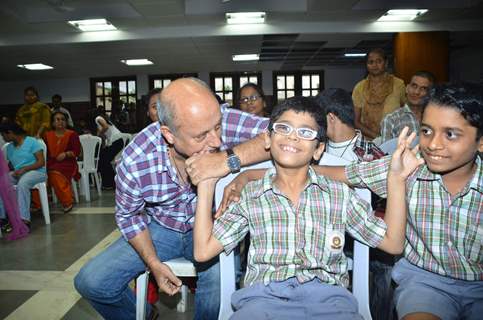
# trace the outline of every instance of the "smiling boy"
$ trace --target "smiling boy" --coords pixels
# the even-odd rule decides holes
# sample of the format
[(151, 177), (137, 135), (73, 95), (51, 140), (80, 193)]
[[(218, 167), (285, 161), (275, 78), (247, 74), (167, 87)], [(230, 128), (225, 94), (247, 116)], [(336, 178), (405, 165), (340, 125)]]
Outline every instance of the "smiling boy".
[(360, 241), (394, 254), (400, 253), (404, 243), (404, 232), (406, 220), (406, 206), (400, 200), (405, 194), (405, 178), (422, 162), (415, 158), (415, 151), (407, 148), (412, 139), (401, 136), (398, 149), (394, 154), (388, 181), (389, 188), (388, 209), (384, 220), (374, 216), (369, 204), (362, 200), (346, 185), (316, 175), (310, 164), (313, 160), (317, 161), (323, 153), (325, 137), (325, 117), (313, 100), (303, 97), (294, 97), (283, 102), (274, 108), (270, 120), (269, 131), (265, 136), (266, 147), (270, 152), (275, 168), (268, 170), (263, 179), (251, 183), (242, 191), (241, 200), (229, 208), (227, 212), (213, 224), (211, 210), (216, 179), (202, 181), (198, 187), (198, 202), (194, 230), (194, 253), (196, 261), (206, 261), (224, 251), (228, 253), (249, 233), (251, 242), (248, 255), (248, 264), (244, 288), (235, 292), (231, 299), (235, 310), (232, 319), (342, 319), (362, 319), (357, 310), (357, 302), (346, 288), (348, 284), (347, 261), (343, 251), (345, 230)]
[[(433, 88), (430, 94), (429, 101), (424, 110), (420, 132), (420, 149), (426, 165), (420, 167), (407, 181), (408, 219), (404, 257), (395, 265), (392, 276), (398, 286), (395, 293), (395, 301), (399, 318), (407, 320), (424, 319), (481, 319), (483, 312), (483, 231), (481, 219), (483, 208), (483, 171), (481, 157), (479, 153), (483, 152), (483, 88), (477, 85), (463, 84), (447, 84)], [(366, 186), (379, 195), (385, 196), (387, 189), (386, 180), (390, 159), (386, 158), (369, 163), (357, 164), (346, 167), (345, 174), (351, 185)]]

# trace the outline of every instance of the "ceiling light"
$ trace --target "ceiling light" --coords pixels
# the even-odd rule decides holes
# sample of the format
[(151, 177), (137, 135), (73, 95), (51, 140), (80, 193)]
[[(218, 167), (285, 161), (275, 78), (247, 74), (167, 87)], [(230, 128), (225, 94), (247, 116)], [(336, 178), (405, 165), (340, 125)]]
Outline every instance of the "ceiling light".
[(265, 22), (266, 13), (264, 12), (237, 12), (233, 13), (226, 13), (225, 15), (227, 24), (260, 24)]
[(259, 60), (259, 54), (240, 54), (238, 55), (232, 55), (232, 60), (235, 61), (254, 61)]
[(380, 17), (377, 21), (411, 21), (420, 16), (424, 14), (429, 10), (426, 9), (399, 9), (395, 10), (388, 10), (384, 15)]
[(105, 19), (88, 19), (86, 20), (68, 21), (69, 24), (84, 32), (95, 31), (108, 31), (117, 30), (117, 28), (108, 21)]
[(30, 70), (45, 70), (54, 69), (52, 68), (54, 67), (50, 66), (40, 63), (37, 63), (33, 64), (24, 64), (16, 65), (20, 68), (22, 68)]
[(345, 53), (344, 56), (347, 57), (364, 57), (368, 54), (364, 53)]
[(153, 62), (147, 59), (130, 59), (126, 60), (121, 60), (121, 62), (127, 65), (132, 66), (148, 65), (152, 65), (153, 63)]

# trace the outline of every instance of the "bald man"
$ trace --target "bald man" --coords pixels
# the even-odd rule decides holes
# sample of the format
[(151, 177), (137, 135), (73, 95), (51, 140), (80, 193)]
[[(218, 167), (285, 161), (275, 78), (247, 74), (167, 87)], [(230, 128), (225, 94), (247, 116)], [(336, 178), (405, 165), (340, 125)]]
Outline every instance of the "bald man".
[[(161, 290), (171, 295), (179, 291), (181, 282), (163, 261), (183, 257), (194, 262), (192, 231), (196, 206), (196, 193), (193, 185), (208, 177), (220, 177), (239, 170), (240, 166), (268, 159), (261, 136), (257, 137), (268, 125), (269, 120), (220, 105), (206, 83), (194, 78), (183, 78), (170, 83), (161, 93), (157, 109), (159, 120), (143, 129), (123, 151), (121, 160), (117, 167), (116, 184), (116, 221), (123, 236), (83, 267), (75, 279), (75, 287), (105, 319), (135, 319), (135, 299), (128, 283), (148, 267), (154, 276)], [(195, 264), (198, 276), (195, 300), (195, 319), (217, 319), (219, 307), (219, 269), (218, 258), (207, 263)]]

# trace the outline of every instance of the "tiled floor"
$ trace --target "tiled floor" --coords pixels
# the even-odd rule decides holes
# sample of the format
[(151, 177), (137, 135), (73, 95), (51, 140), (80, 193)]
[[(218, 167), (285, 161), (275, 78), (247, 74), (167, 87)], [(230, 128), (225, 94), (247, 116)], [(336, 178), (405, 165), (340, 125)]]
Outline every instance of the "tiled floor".
[[(32, 232), (27, 238), (11, 242), (0, 238), (0, 319), (26, 320), (31, 319), (83, 319), (102, 319), (88, 303), (78, 295), (73, 286), (73, 278), (84, 263), (97, 254), (119, 237), (114, 218), (114, 192), (104, 192), (100, 198), (95, 197), (92, 202), (86, 203), (81, 196), (81, 202), (69, 214), (63, 214), (59, 206), (51, 204), (51, 224), (46, 226), (40, 214), (32, 216)], [(191, 319), (193, 315), (193, 296), (189, 297), (188, 311), (184, 313), (176, 313), (176, 300), (180, 297), (170, 298), (162, 295), (158, 307), (161, 319)]]

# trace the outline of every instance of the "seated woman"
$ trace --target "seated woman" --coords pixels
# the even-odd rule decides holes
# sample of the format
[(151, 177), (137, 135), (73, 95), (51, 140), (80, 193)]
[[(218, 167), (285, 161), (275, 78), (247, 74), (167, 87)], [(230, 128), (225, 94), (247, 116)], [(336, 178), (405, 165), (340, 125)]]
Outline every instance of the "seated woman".
[[(0, 126), (0, 132), (6, 142), (12, 142), (5, 147), (6, 156), (11, 170), (12, 183), (17, 185), (17, 199), (21, 217), (24, 223), (29, 227), (31, 218), (30, 214), (31, 190), (36, 184), (46, 180), (45, 163), (42, 146), (34, 137), (26, 136), (26, 132), (16, 123), (8, 123)], [(0, 219), (4, 219), (6, 215), (3, 204), (0, 200)]]
[(124, 145), (122, 138), (121, 132), (105, 115), (101, 114), (96, 116), (94, 120), (97, 127), (97, 132), (99, 136), (103, 136), (105, 138), (105, 142), (104, 146), (101, 150), (99, 156), (98, 172), (101, 174), (102, 184), (102, 189), (106, 190), (110, 190), (114, 188), (114, 179), (115, 173), (111, 163), (119, 152), (123, 149)]
[(66, 114), (60, 111), (55, 111), (52, 115), (52, 124), (53, 130), (48, 131), (44, 136), (48, 151), (47, 156), (47, 170), (49, 185), (53, 188), (56, 195), (63, 207), (65, 213), (69, 212), (73, 207), (73, 194), (71, 184), (71, 179), (79, 180), (80, 176), (77, 164), (77, 158), (80, 154), (81, 148), (79, 137), (75, 131), (66, 129), (68, 118)]
[(261, 87), (256, 84), (252, 83), (247, 83), (241, 87), (239, 91), (238, 106), (240, 110), (257, 115), (262, 117), (267, 115), (266, 104), (266, 99), (263, 91)]

